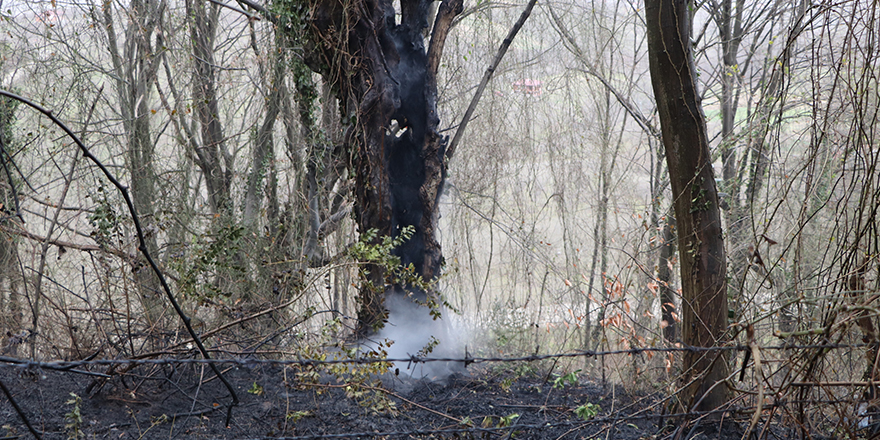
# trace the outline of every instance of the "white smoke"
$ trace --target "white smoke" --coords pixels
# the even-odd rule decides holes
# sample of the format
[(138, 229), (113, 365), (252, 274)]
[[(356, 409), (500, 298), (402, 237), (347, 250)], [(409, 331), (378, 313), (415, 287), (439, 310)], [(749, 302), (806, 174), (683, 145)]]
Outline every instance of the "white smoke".
[[(389, 359), (406, 359), (414, 356), (420, 358), (464, 358), (465, 348), (463, 339), (460, 335), (461, 330), (455, 315), (450, 311), (445, 309), (441, 310), (442, 318), (434, 320), (430, 308), (419, 304), (400, 292), (390, 292), (386, 295), (385, 306), (389, 313), (388, 321), (378, 334), (370, 338), (372, 342), (364, 344), (374, 350), (378, 344), (383, 345)], [(462, 362), (396, 362), (390, 371), (398, 376), (420, 379), (424, 378), (436, 381), (443, 381), (452, 373), (465, 371)]]

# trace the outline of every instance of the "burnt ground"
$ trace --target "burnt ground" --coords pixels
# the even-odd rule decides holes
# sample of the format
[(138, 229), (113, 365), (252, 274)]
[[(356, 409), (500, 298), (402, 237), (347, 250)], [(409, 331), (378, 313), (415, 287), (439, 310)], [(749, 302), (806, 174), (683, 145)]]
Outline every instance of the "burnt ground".
[[(671, 438), (672, 430), (658, 428), (660, 406), (656, 397), (631, 395), (619, 389), (580, 379), (578, 383), (555, 388), (538, 376), (519, 377), (511, 370), (492, 371), (472, 365), (468, 372), (454, 374), (445, 383), (396, 378), (386, 379), (383, 387), (356, 387), (325, 377), (316, 385), (305, 387), (295, 367), (263, 364), (252, 367), (226, 367), (226, 375), (237, 391), (241, 402), (234, 408), (229, 428), (225, 423), (229, 393), (206, 366), (192, 365), (142, 365), (125, 372), (115, 371), (110, 379), (100, 379), (80, 373), (1, 366), (0, 378), (32, 424), (47, 439), (87, 438), (92, 439), (165, 439), (352, 438), (416, 438), (641, 439)], [(6, 397), (0, 395), (0, 438), (33, 438)], [(741, 438), (741, 426), (733, 426), (706, 438)], [(575, 409), (587, 403), (597, 405), (595, 414), (584, 414), (589, 420), (579, 417)], [(75, 405), (71, 392), (81, 397), (81, 403)], [(92, 367), (92, 371), (106, 372), (109, 367)], [(77, 405), (81, 419), (74, 415)]]

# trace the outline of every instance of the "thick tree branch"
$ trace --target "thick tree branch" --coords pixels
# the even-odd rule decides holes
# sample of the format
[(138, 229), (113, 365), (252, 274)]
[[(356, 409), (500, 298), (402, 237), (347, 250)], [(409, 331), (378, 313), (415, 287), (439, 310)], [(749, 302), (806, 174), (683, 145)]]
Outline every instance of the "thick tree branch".
[(222, 7), (226, 8), (244, 15), (250, 19), (255, 20), (261, 20), (259, 16), (253, 14), (226, 4), (217, 0), (209, 0), (210, 2)]
[(343, 219), (345, 219), (351, 212), (352, 208), (352, 204), (346, 204), (333, 214), (321, 223), (318, 229), (318, 237), (323, 238), (336, 230)]
[(256, 3), (249, 0), (237, 0), (238, 3), (246, 6), (257, 11), (264, 17), (273, 23), (277, 22), (276, 16), (272, 14), (269, 10), (262, 6)]
[(428, 74), (435, 78), (441, 60), (446, 38), (455, 17), (463, 11), (463, 0), (444, 0), (439, 7), (428, 49)]

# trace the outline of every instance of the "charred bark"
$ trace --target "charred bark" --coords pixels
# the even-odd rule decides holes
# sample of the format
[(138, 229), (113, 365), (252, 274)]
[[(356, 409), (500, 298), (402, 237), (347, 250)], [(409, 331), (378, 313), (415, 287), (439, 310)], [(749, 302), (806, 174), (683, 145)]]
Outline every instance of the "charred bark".
[[(355, 174), (355, 217), (361, 233), (376, 229), (379, 236), (398, 236), (404, 227), (414, 227), (414, 235), (395, 251), (404, 266), (412, 265), (415, 273), (428, 282), (439, 276), (441, 261), (440, 243), (435, 238), (438, 218), (437, 203), (445, 176), (445, 140), (438, 131), (436, 71), (452, 18), (462, 10), (462, 0), (444, 0), (439, 9), (429, 47), (425, 47), (423, 32), (428, 26), (430, 0), (401, 0), (400, 22), (391, 0), (343, 2), (338, 0), (315, 0), (311, 7), (310, 36), (306, 60), (310, 67), (336, 86), (342, 109), (356, 109), (354, 113), (342, 117), (356, 120), (346, 135), (345, 145), (353, 158)], [(380, 266), (368, 265), (359, 295), (359, 334), (369, 333), (384, 317), (383, 299), (386, 287), (385, 274)], [(421, 299), (426, 298), (427, 292), (417, 292)]]
[[(726, 284), (726, 260), (717, 191), (712, 167), (705, 121), (697, 91), (690, 37), (691, 28), (689, 2), (682, 0), (645, 0), (651, 78), (658, 109), (674, 201), (682, 284), (682, 341), (688, 346), (713, 347), (725, 343), (728, 315), (728, 306)], [(728, 400), (727, 387), (717, 383), (724, 380), (727, 374), (727, 363), (723, 351), (693, 351), (685, 353), (683, 361), (682, 390), (678, 397), (684, 411), (716, 409)]]

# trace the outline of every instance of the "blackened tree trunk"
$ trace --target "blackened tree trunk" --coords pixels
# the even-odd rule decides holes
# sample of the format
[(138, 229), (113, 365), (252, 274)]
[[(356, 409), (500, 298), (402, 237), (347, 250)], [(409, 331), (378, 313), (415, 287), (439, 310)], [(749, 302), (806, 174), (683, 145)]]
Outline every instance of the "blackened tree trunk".
[[(726, 287), (726, 260), (717, 191), (712, 167), (705, 121), (697, 92), (690, 37), (691, 24), (689, 3), (685, 0), (646, 0), (646, 20), (648, 36), (650, 72), (659, 115), (674, 201), (682, 284), (682, 341), (689, 346), (708, 347), (724, 344), (728, 317), (728, 305)], [(678, 399), (684, 410), (715, 410), (728, 400), (728, 390), (724, 384), (717, 384), (727, 376), (727, 363), (723, 351), (693, 351), (685, 353), (683, 361), (682, 390)]]
[[(441, 259), (440, 245), (436, 239), (438, 199), (445, 175), (445, 140), (438, 132), (439, 119), (436, 110), (437, 85), (436, 76), (445, 39), (454, 16), (462, 11), (462, 0), (444, 0), (439, 7), (429, 46), (425, 47), (423, 32), (428, 26), (430, 0), (400, 0), (401, 11), (396, 11), (392, 0), (313, 0), (310, 5), (306, 44), (308, 65), (335, 86), (342, 107), (351, 113), (343, 116), (351, 125), (343, 141), (353, 157), (356, 181), (354, 210), (360, 233), (376, 230), (379, 236), (397, 236), (403, 228), (412, 226), (414, 235), (396, 250), (404, 266), (412, 264), (416, 273), (428, 282), (439, 275)], [(384, 316), (383, 302), (386, 280), (381, 268), (375, 265), (367, 268), (359, 296), (359, 334), (369, 333)]]

